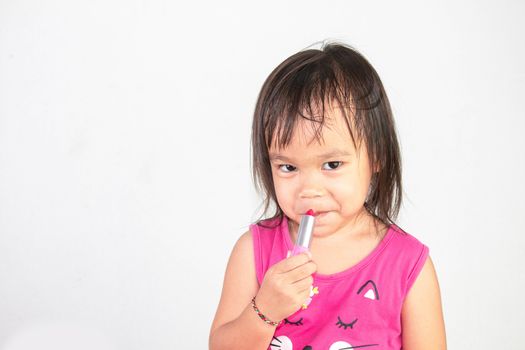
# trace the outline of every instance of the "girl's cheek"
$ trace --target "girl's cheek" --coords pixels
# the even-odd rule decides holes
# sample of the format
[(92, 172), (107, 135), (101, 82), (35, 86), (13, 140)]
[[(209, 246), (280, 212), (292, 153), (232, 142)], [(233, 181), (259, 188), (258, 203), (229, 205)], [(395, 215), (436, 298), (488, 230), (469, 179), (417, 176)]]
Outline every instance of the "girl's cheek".
[(284, 209), (293, 206), (294, 192), (293, 184), (284, 182), (276, 181), (278, 182), (274, 182), (277, 198), (281, 207)]
[(276, 192), (278, 197), (281, 197), (281, 199), (285, 200), (290, 197), (291, 188), (288, 186), (286, 186), (286, 183), (281, 181), (277, 181), (275, 182), (275, 186)]

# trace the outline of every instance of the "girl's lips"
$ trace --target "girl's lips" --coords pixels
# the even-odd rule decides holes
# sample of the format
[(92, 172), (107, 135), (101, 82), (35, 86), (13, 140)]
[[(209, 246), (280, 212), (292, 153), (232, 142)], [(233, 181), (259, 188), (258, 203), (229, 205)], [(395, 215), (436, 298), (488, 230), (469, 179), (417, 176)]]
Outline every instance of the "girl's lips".
[(328, 213), (330, 211), (314, 211), (313, 209), (309, 209), (305, 214), (302, 215), (310, 215), (316, 217), (321, 216)]

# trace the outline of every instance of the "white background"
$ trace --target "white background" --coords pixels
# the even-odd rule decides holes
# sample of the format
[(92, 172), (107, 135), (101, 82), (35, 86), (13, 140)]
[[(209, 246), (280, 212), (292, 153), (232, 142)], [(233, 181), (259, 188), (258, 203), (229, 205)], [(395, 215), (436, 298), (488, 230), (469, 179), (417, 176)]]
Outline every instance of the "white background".
[(393, 106), (403, 154), (405, 201), (398, 224), (429, 246), (440, 279), (449, 349), (523, 349), (525, 338), (524, 202), (525, 156), (523, 99), (525, 88), (525, 3), (518, 1), (365, 1), (328, 1), (200, 2), (99, 0), (95, 1), (0, 1), (0, 350), (45, 349), (206, 349), (208, 332), (219, 299), (226, 262), (235, 241), (257, 215), (259, 200), (251, 183), (249, 145), (251, 120), (257, 94), (268, 73), (287, 56), (323, 39), (340, 40), (359, 49), (379, 72)]

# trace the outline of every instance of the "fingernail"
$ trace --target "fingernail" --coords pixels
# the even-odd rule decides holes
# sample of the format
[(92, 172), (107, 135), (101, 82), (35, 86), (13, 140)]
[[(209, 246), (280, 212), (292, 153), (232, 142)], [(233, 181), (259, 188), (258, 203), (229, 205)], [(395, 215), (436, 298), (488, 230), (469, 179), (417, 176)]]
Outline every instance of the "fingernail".
[(285, 257), (289, 258), (291, 254), (291, 252), (289, 249), (287, 252), (287, 256)]
[(310, 251), (306, 251), (306, 252), (310, 259), (312, 259), (312, 255)]

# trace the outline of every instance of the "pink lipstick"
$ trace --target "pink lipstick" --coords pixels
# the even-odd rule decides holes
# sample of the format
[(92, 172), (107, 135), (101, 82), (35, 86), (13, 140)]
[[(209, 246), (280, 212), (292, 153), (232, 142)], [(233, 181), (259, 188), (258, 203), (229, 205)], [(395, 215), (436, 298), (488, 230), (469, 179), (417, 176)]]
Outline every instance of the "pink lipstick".
[(313, 230), (315, 222), (315, 215), (314, 210), (310, 209), (302, 216), (298, 230), (297, 239), (291, 254), (291, 256), (297, 255), (309, 250), (310, 245), (312, 237)]

